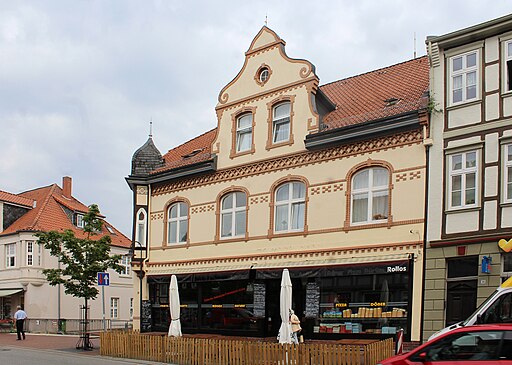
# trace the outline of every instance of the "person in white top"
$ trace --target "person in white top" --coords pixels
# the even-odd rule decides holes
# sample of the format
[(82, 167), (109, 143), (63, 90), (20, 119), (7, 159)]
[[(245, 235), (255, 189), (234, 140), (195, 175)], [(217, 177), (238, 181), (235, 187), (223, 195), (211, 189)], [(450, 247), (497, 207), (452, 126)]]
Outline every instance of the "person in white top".
[(14, 316), (16, 321), (17, 339), (17, 340), (21, 340), (21, 339), (25, 340), (26, 336), (25, 337), (24, 324), (25, 320), (27, 317), (27, 315), (25, 311), (20, 308), (22, 307), (18, 305)]

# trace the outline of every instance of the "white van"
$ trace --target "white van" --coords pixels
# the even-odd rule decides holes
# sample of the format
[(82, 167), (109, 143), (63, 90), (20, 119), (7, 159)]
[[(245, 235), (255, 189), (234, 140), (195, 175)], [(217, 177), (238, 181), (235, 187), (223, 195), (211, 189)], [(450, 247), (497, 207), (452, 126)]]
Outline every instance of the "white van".
[(429, 341), (437, 337), (442, 334), (449, 332), (457, 328), (476, 324), (497, 323), (512, 323), (512, 276), (504, 282), (477, 308), (475, 312), (464, 321), (449, 326), (435, 333), (429, 337)]

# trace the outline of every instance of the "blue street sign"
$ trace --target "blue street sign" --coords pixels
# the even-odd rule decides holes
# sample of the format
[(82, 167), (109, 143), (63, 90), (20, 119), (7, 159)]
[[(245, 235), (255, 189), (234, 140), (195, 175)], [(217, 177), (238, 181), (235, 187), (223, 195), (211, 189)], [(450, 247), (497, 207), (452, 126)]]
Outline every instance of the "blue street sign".
[(98, 272), (97, 275), (97, 281), (99, 286), (109, 286), (109, 273), (103, 272)]

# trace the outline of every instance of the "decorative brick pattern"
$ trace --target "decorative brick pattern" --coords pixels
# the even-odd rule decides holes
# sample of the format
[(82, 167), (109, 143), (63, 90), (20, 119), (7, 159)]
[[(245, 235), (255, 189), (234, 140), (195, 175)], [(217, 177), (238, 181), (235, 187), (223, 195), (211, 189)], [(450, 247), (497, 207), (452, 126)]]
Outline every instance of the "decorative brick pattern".
[(148, 190), (147, 186), (137, 186), (137, 194), (140, 195), (146, 195), (148, 192)]
[(395, 180), (397, 183), (400, 182), (404, 182), (408, 180), (420, 179), (422, 175), (421, 169), (416, 171), (414, 171), (398, 173), (395, 176)]
[(396, 179), (395, 177), (396, 182), (400, 182), (408, 180), (407, 179), (407, 173), (399, 173), (397, 174), (396, 175)]
[(196, 206), (191, 208), (191, 214), (205, 213), (206, 212), (214, 211), (215, 207), (214, 204), (204, 204), (206, 205)]
[(151, 220), (162, 220), (164, 217), (164, 213), (162, 212), (160, 213), (152, 213), (150, 217), (151, 217)]
[(252, 205), (262, 203), (268, 203), (269, 201), (269, 195), (263, 195), (261, 196), (251, 197), (250, 200), (250, 204)]
[(285, 156), (269, 160), (247, 164), (205, 175), (180, 180), (159, 186), (153, 190), (153, 195), (156, 196), (169, 193), (201, 186), (239, 179), (244, 177), (267, 173), (275, 171), (287, 170), (305, 165), (322, 163), (342, 158), (369, 153), (374, 151), (398, 148), (409, 145), (422, 143), (421, 130), (415, 130), (381, 138), (349, 144), (328, 149), (311, 152), (305, 152), (289, 156)]

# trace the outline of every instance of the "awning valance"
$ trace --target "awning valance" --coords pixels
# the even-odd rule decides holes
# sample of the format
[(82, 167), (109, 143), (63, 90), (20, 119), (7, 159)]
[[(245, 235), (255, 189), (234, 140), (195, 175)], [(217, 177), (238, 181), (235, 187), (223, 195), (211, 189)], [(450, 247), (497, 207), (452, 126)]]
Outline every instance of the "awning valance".
[(12, 295), (23, 291), (23, 289), (0, 289), (0, 297), (5, 297), (10, 296)]

